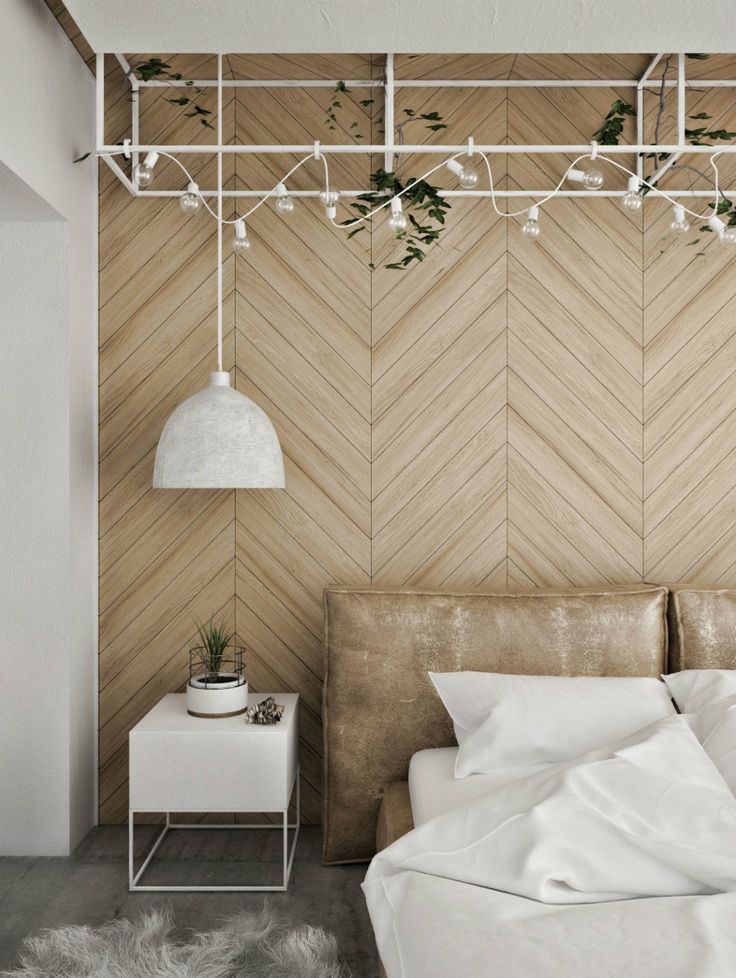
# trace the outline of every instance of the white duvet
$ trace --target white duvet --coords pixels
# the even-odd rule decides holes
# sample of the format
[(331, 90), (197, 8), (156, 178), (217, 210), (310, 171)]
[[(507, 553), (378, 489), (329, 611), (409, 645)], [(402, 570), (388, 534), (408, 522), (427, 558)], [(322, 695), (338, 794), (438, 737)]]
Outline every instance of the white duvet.
[(725, 978), (736, 975), (736, 799), (682, 717), (673, 715), (621, 741), (495, 789), (469, 805), (448, 812), (412, 831), (373, 859), (363, 886), (387, 978), (657, 978)]

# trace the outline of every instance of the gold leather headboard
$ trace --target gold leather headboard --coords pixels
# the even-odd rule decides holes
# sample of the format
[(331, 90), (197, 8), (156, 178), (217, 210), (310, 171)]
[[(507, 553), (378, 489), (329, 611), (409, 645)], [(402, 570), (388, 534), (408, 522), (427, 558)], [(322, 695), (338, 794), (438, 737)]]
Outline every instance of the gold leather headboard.
[(633, 585), (606, 589), (540, 590), (521, 593), (456, 593), (374, 588), (332, 588), (325, 590), (324, 761), (324, 862), (331, 863), (367, 861), (374, 853), (377, 814), (385, 784), (406, 779), (410, 757), (420, 749), (454, 744), (451, 723), (429, 680), (428, 671), (478, 670), (521, 674), (658, 676), (665, 671), (667, 652), (667, 589), (655, 586)]
[(705, 585), (671, 584), (668, 610), (670, 651), (669, 660), (669, 671), (673, 672), (685, 669), (736, 669), (736, 590)]

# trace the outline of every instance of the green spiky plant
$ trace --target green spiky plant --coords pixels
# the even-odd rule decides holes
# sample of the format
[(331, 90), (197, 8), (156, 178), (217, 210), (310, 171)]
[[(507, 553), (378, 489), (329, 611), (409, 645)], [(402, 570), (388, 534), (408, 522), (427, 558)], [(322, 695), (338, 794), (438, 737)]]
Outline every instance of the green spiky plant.
[(224, 620), (219, 624), (214, 623), (214, 616), (205, 624), (194, 620), (201, 643), (195, 650), (206, 672), (206, 680), (211, 681), (218, 675), (225, 652), (234, 637), (234, 632), (228, 630)]

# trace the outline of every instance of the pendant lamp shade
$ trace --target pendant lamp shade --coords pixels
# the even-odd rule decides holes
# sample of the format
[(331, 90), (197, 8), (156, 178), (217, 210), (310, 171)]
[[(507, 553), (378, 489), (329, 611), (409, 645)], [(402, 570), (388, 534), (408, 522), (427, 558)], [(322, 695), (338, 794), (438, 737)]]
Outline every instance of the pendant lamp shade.
[(277, 435), (269, 418), (252, 400), (230, 387), (230, 373), (218, 371), (210, 374), (209, 386), (186, 400), (176, 408), (167, 421), (160, 438), (156, 452), (153, 481), (153, 488), (283, 488), (285, 484), (282, 453)]

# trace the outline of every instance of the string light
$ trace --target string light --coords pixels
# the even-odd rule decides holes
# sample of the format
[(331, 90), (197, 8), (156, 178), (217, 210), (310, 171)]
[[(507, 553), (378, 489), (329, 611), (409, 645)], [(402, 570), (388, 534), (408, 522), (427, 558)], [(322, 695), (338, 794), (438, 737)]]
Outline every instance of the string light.
[(179, 202), (181, 211), (187, 214), (197, 213), (201, 209), (202, 201), (199, 192), (198, 185), (191, 180), (188, 185), (187, 190), (180, 198)]
[(529, 239), (534, 240), (539, 237), (540, 232), (539, 221), (539, 207), (535, 205), (529, 208), (526, 222), (522, 227), (522, 234)]
[(690, 229), (690, 224), (686, 217), (684, 208), (679, 204), (674, 204), (672, 209), (673, 213), (673, 219), (670, 225), (670, 229), (677, 234), (682, 234), (687, 233)]
[(708, 219), (708, 225), (712, 231), (716, 233), (722, 243), (731, 245), (736, 244), (736, 227), (728, 226), (722, 219), (716, 215), (711, 215)]
[(639, 188), (639, 179), (635, 176), (630, 176), (628, 180), (628, 187), (627, 192), (622, 199), (622, 203), (625, 208), (633, 211), (637, 211), (641, 209), (643, 201)]
[(234, 232), (233, 247), (235, 251), (242, 254), (248, 251), (251, 246), (251, 242), (247, 235), (246, 225), (243, 219), (237, 219), (234, 223)]
[(473, 189), (477, 186), (479, 179), (477, 172), (470, 166), (461, 164), (458, 159), (454, 158), (446, 161), (446, 167), (457, 177), (460, 184), (464, 189)]
[[(398, 234), (408, 228), (408, 222), (402, 208), (401, 197), (419, 183), (426, 180), (444, 166), (456, 176), (464, 189), (474, 189), (480, 180), (474, 168), (460, 162), (459, 157), (471, 158), (473, 154), (473, 141), (471, 137), (468, 142), (468, 150), (439, 163), (404, 187), (401, 191), (360, 216), (339, 224), (335, 221), (340, 192), (330, 188), (327, 161), (316, 142), (314, 153), (299, 161), (272, 190), (262, 196), (243, 216), (230, 220), (223, 220), (206, 201), (184, 165), (171, 153), (151, 151), (133, 170), (133, 179), (138, 187), (149, 186), (153, 179), (154, 168), (160, 156), (166, 156), (178, 166), (188, 179), (187, 191), (179, 197), (182, 211), (192, 213), (204, 206), (215, 219), (234, 226), (233, 246), (236, 251), (247, 252), (251, 246), (244, 221), (271, 197), (275, 197), (277, 209), (287, 215), (294, 210), (294, 202), (287, 192), (285, 181), (309, 160), (322, 160), (324, 168), (324, 189), (319, 195), (329, 221), (341, 229), (348, 229), (363, 221), (368, 221), (383, 208), (390, 207), (389, 227)], [(686, 214), (699, 221), (707, 221), (708, 227), (717, 234), (720, 241), (729, 245), (736, 245), (736, 226), (727, 225), (717, 214), (718, 203), (721, 198), (716, 158), (720, 155), (717, 151), (710, 157), (709, 162), (715, 174), (715, 203), (710, 216), (698, 214), (674, 200), (664, 191), (642, 179), (614, 159), (600, 156), (601, 161), (627, 174), (628, 188), (622, 202), (627, 207), (638, 210), (642, 205), (644, 188), (673, 205), (673, 219), (669, 228), (679, 235), (691, 229)], [(491, 203), (497, 214), (505, 218), (513, 218), (526, 214), (526, 221), (522, 227), (522, 234), (532, 240), (540, 235), (539, 214), (541, 206), (557, 196), (566, 180), (581, 184), (591, 190), (602, 189), (604, 182), (603, 172), (595, 166), (583, 170), (577, 166), (583, 160), (596, 161), (599, 147), (593, 142), (590, 152), (575, 159), (565, 172), (555, 188), (529, 208), (513, 212), (501, 211), (496, 202), (493, 174), (487, 154), (479, 152), (488, 173)], [(127, 156), (131, 149), (127, 146), (119, 151)], [(100, 152), (100, 156), (117, 154)]]
[(294, 203), (293, 199), (289, 197), (287, 189), (284, 183), (280, 181), (275, 188), (276, 199), (276, 207), (280, 214), (288, 215), (294, 212)]
[(566, 178), (572, 182), (582, 183), (586, 189), (595, 190), (601, 189), (604, 184), (604, 177), (602, 172), (597, 168), (591, 168), (584, 170), (573, 167), (569, 168), (566, 174)]
[(320, 193), (320, 199), (325, 208), (327, 218), (331, 221), (335, 219), (340, 195), (338, 191), (329, 189), (328, 187)]
[(149, 151), (143, 162), (136, 165), (133, 170), (133, 180), (138, 187), (145, 187), (151, 185), (153, 178), (153, 170), (160, 155), (155, 151)]
[(403, 212), (401, 198), (395, 195), (391, 200), (391, 215), (388, 220), (388, 227), (398, 235), (408, 229), (408, 222), (406, 216)]

